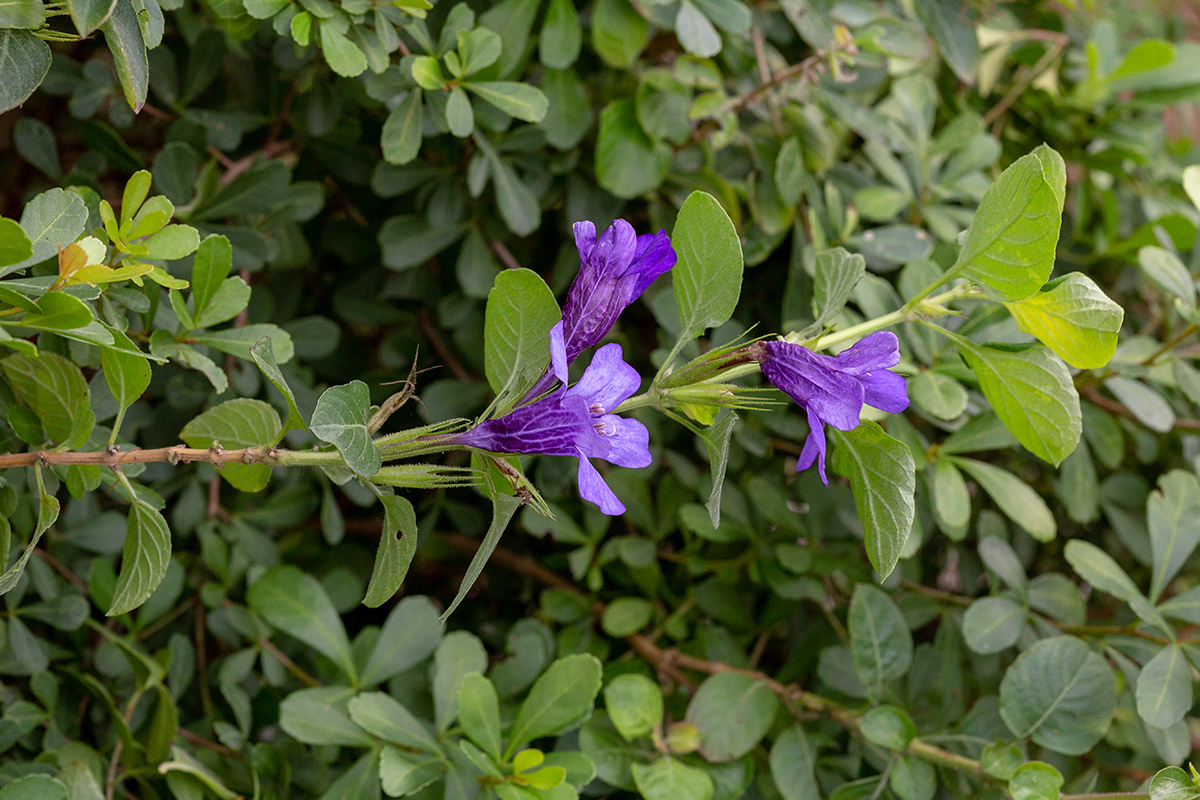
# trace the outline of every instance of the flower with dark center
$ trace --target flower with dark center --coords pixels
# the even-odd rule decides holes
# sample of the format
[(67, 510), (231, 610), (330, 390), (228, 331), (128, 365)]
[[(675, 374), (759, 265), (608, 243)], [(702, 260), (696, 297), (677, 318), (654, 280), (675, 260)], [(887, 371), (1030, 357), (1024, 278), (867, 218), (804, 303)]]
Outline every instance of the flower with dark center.
[(786, 393), (806, 410), (810, 432), (797, 463), (797, 470), (807, 469), (816, 461), (822, 481), (828, 484), (825, 468), (827, 447), (824, 428), (827, 424), (838, 430), (848, 431), (857, 427), (864, 404), (892, 413), (904, 411), (909, 403), (904, 378), (888, 369), (899, 362), (899, 343), (894, 333), (880, 330), (865, 337), (851, 347), (835, 356), (817, 354), (803, 346), (782, 341), (763, 342), (753, 346), (763, 374), (772, 384)]
[(639, 421), (608, 413), (638, 390), (642, 381), (636, 370), (624, 362), (620, 345), (610, 344), (598, 349), (578, 383), (567, 388), (567, 359), (563, 333), (564, 323), (560, 321), (551, 331), (551, 374), (561, 383), (558, 389), (530, 404), (519, 407), (502, 417), (486, 421), (452, 439), (456, 443), (496, 453), (561, 455), (578, 457), (578, 481), (582, 497), (598, 505), (605, 514), (622, 514), (626, 509), (588, 459), (599, 458), (624, 467), (645, 467), (652, 463), (646, 427)]

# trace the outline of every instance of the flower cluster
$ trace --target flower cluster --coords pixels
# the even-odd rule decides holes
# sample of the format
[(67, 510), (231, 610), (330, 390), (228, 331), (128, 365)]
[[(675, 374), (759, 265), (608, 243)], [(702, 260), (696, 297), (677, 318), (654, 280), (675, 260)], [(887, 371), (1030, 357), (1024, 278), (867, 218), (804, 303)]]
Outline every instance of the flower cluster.
[[(567, 366), (606, 336), (620, 315), (656, 278), (674, 267), (677, 257), (665, 232), (637, 237), (630, 223), (620, 219), (598, 236), (592, 222), (576, 222), (574, 232), (582, 269), (569, 291), (562, 318), (550, 332), (551, 364), (519, 406), (504, 416), (486, 421), (452, 439), (454, 443), (495, 453), (561, 455), (578, 457), (578, 481), (582, 497), (598, 505), (606, 514), (621, 514), (626, 509), (589, 460), (596, 457), (627, 468), (651, 465), (648, 430), (642, 423), (609, 413), (638, 390), (642, 381), (636, 370), (624, 362), (621, 346), (613, 343), (598, 349), (578, 384), (568, 387)], [(822, 480), (828, 484), (825, 466), (827, 448), (824, 425), (845, 431), (857, 427), (864, 404), (890, 412), (901, 412), (909, 405), (903, 378), (888, 370), (899, 362), (899, 342), (891, 332), (875, 332), (836, 356), (820, 355), (800, 345), (782, 341), (758, 342), (743, 349), (741, 358), (758, 362), (766, 379), (792, 397), (807, 413), (810, 431), (796, 467), (801, 471), (816, 463)]]

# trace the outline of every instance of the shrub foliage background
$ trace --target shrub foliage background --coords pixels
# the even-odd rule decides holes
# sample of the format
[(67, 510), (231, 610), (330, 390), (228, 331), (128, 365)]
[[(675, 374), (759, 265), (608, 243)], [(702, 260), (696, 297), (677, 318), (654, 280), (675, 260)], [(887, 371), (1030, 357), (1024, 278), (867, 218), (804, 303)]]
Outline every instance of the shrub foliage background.
[[(341, 0), (18, 0), (0, 4), (0, 108), (0, 215), (0, 436), (4, 451), (274, 445), (284, 433), (293, 464), (24, 465), (3, 472), (0, 667), (0, 800), (477, 798), (643, 797), (647, 800), (989, 797), (1141, 792), (1162, 800), (1200, 797), (1185, 771), (1200, 724), (1191, 714), (1200, 620), (1197, 343), (1200, 189), (1194, 101), (1200, 94), (1196, 12), (1186, 3), (821, 2), (502, 0), (498, 3)], [(497, 529), (460, 453), (419, 474), (390, 472), (410, 507), (322, 466), (315, 432), (355, 463), (321, 394), (359, 411), (409, 385), (383, 433), (482, 413), (497, 385), (485, 357), (485, 307), (494, 285), (533, 303), (515, 268), (531, 268), (560, 296), (578, 269), (570, 223), (629, 218), (641, 232), (672, 228), (686, 197), (706, 191), (736, 227), (746, 267), (736, 308), (682, 354), (688, 360), (746, 333), (838, 330), (892, 314), (913, 406), (885, 424), (917, 464), (912, 532), (890, 531), (899, 563), (881, 584), (871, 567), (897, 496), (857, 506), (847, 482), (792, 471), (807, 429), (792, 405), (734, 417), (701, 399), (675, 404), (702, 436), (645, 408), (655, 466), (605, 474), (628, 512), (612, 519), (578, 499), (564, 458), (525, 460), (539, 503), (495, 500)], [(1045, 217), (1063, 228), (1043, 260), (1065, 278), (1038, 291), (957, 299), (940, 335), (913, 312), (917, 292), (954, 266), (984, 192), (1008, 168), (1045, 174)], [(627, 312), (612, 336), (646, 376), (662, 364), (685, 328), (666, 280)], [(1063, 378), (1005, 390), (1004, 347), (1035, 337), (1041, 372)], [(516, 521), (482, 573), (468, 564), (491, 526), (490, 547), (510, 516)], [(413, 566), (380, 577), (376, 550)], [(1030, 393), (1050, 397), (1062, 416), (1038, 416)], [(853, 478), (845, 441), (831, 464)], [(461, 584), (470, 594), (442, 626)]]

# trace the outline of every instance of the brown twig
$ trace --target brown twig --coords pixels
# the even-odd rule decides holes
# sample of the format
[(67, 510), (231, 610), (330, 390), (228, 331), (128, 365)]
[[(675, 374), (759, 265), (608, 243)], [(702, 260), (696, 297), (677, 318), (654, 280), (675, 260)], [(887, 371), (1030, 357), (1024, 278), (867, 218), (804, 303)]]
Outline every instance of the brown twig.
[(498, 240), (494, 240), (491, 244), (493, 249), (504, 264), (507, 269), (519, 269), (522, 267), (515, 257), (502, 241)]
[(260, 636), (257, 640), (258, 644), (275, 658), (290, 672), (302, 682), (311, 687), (318, 687), (322, 684), (306, 672), (280, 650), (265, 636)]
[(1034, 66), (1022, 74), (999, 102), (983, 116), (983, 120), (985, 127), (1000, 119), (1038, 77), (1050, 67), (1053, 61), (1060, 57), (1069, 42), (1067, 35), (1046, 31), (1026, 31), (1025, 34), (1048, 34), (1048, 36), (1035, 36), (1027, 35), (1022, 38), (1049, 41), (1046, 51)]
[(231, 449), (224, 449), (217, 446), (201, 449), (179, 445), (170, 447), (146, 449), (137, 448), (122, 451), (115, 448), (89, 452), (67, 451), (34, 451), (23, 453), (0, 454), (0, 469), (26, 466), (75, 465), (94, 465), (118, 468), (125, 465), (156, 462), (183, 463), (202, 462), (217, 465), (233, 463), (283, 465), (291, 452), (265, 446)]
[[(1104, 397), (1095, 386), (1087, 386), (1080, 391), (1090, 402), (1103, 409), (1135, 421), (1140, 422), (1139, 418), (1128, 408), (1120, 402)], [(1189, 418), (1176, 417), (1173, 424), (1174, 429), (1200, 430), (1200, 420)]]
[(418, 321), (423, 334), (440, 359), (454, 374), (460, 380), (469, 382), (477, 379), (463, 366), (443, 340), (433, 319), (425, 310), (418, 314)]
[(192, 744), (205, 748), (237, 760), (244, 760), (245, 757), (240, 753), (219, 743), (209, 740), (194, 733), (180, 726), (177, 730), (178, 734)]
[(83, 580), (60, 561), (41, 548), (35, 548), (34, 555), (40, 558), (74, 586), (84, 592), (85, 596), (89, 593), (87, 585)]

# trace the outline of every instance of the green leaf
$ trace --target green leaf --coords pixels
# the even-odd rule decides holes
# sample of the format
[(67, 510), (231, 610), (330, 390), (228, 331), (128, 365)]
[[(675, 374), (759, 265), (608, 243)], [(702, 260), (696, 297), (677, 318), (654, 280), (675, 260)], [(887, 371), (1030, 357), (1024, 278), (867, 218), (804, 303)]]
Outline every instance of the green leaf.
[(514, 401), (537, 380), (548, 366), (550, 358), (549, 331), (562, 317), (552, 293), (540, 276), (530, 270), (523, 269), (506, 270), (498, 275), (488, 296), (484, 326), (484, 367), (489, 384), (498, 395), (509, 391)]
[(726, 32), (740, 36), (744, 36), (749, 32), (752, 20), (751, 11), (741, 0), (693, 0), (707, 18)]
[(1171, 295), (1180, 299), (1189, 306), (1196, 306), (1196, 292), (1195, 283), (1188, 269), (1174, 253), (1158, 246), (1144, 246), (1138, 252), (1138, 263), (1144, 275), (1157, 287)]
[[(495, 63), (503, 52), (503, 42), (499, 35), (485, 27), (478, 27), (469, 31), (459, 31), (457, 35), (458, 53), (462, 63), (462, 75), (469, 76)], [(446, 35), (444, 30), (442, 36)]]
[(548, 143), (559, 150), (570, 150), (576, 147), (591, 127), (594, 118), (594, 114), (587, 92), (575, 71), (571, 69), (559, 70), (547, 69), (543, 71), (540, 84), (548, 99), (549, 109), (541, 124)]
[(319, 26), (320, 46), (326, 61), (335, 73), (344, 77), (356, 77), (364, 72), (368, 65), (367, 59), (360, 48), (343, 33), (336, 30), (336, 26), (328, 22), (322, 21)]
[(643, 675), (625, 674), (613, 678), (604, 689), (605, 710), (619, 733), (628, 741), (648, 736), (663, 724), (664, 702), (662, 691), (656, 683)]
[(439, 619), (443, 623), (459, 605), (478, 578), (516, 511), (523, 504), (520, 498), (499, 492), (492, 492), (493, 511), (492, 521), (482, 543), (476, 551), (464, 575), (454, 599)]
[[(65, 246), (75, 241), (84, 230), (88, 217), (88, 213), (80, 196), (73, 192), (61, 189), (51, 189), (36, 196), (27, 203), (22, 213), (20, 224), (32, 245), (32, 256), (0, 269), (0, 277), (56, 256), (60, 246)], [(0, 47), (3, 42), (3, 32), (0, 32)]]
[(95, 423), (88, 386), (78, 366), (69, 360), (53, 353), (41, 352), (36, 358), (17, 353), (0, 360), (0, 368), (18, 400), (38, 417), (46, 434), (53, 443), (71, 448), (81, 447), (88, 439)]
[(283, 394), (287, 402), (288, 410), (287, 416), (279, 432), (278, 437), (272, 444), (276, 444), (287, 432), (294, 429), (307, 430), (307, 427), (299, 410), (292, 392), (279, 368), (274, 354), (271, 336), (262, 336), (250, 349), (250, 356), (270, 382)]
[(121, 567), (111, 604), (106, 614), (110, 616), (117, 616), (137, 608), (149, 598), (165, 576), (171, 555), (171, 534), (166, 522), (158, 511), (143, 502), (134, 502), (128, 517), (127, 530)]
[(471, 673), (464, 676), (460, 683), (457, 696), (458, 720), (464, 734), (476, 744), (495, 761), (499, 761), (501, 757), (501, 735), (498, 697), (491, 681), (479, 673)]
[(1187, 167), (1183, 170), (1182, 181), (1184, 190), (1188, 197), (1196, 208), (1200, 211), (1200, 165), (1192, 165)]
[(146, 248), (144, 258), (150, 258), (163, 261), (174, 261), (196, 252), (196, 248), (200, 246), (200, 235), (197, 230), (189, 225), (168, 225), (151, 235), (143, 242)]
[(935, 462), (933, 480), (930, 487), (932, 504), (936, 520), (939, 526), (948, 536), (957, 541), (965, 538), (970, 519), (971, 507), (971, 498), (961, 473), (950, 459), (940, 458)]
[(419, 56), (411, 62), (411, 72), (413, 79), (420, 88), (432, 91), (444, 90), (446, 82), (439, 63), (436, 58), (429, 56)]
[(968, 401), (967, 392), (958, 381), (949, 376), (934, 370), (923, 370), (907, 382), (908, 393), (913, 403), (926, 412), (939, 419), (948, 420), (957, 419), (966, 409)]
[[(1150, 601), (1155, 602), (1200, 542), (1200, 484), (1194, 474), (1180, 470), (1173, 470), (1159, 479), (1158, 490), (1152, 493), (1147, 502), (1147, 521), (1153, 555), (1153, 575), (1149, 595)], [(1154, 725), (1164, 729), (1170, 725)]]
[(520, 236), (528, 235), (538, 228), (541, 218), (540, 206), (537, 199), (525, 183), (520, 180), (511, 165), (500, 158), (485, 138), (476, 135), (475, 140), (487, 160), (494, 182), (497, 202), (502, 218), (509, 229)]
[(471, 134), (475, 126), (474, 114), (469, 99), (463, 89), (459, 86), (455, 86), (451, 91), (448, 98), (445, 111), (447, 123), (452, 134), (459, 138), (463, 138)]
[(62, 331), (83, 327), (95, 320), (92, 308), (80, 299), (60, 291), (53, 291), (44, 295), (36, 301), (37, 311), (28, 313), (21, 321), (22, 326), (41, 330)]
[(911, 451), (902, 443), (888, 435), (876, 422), (862, 421), (853, 431), (836, 433), (837, 449), (832, 460), (834, 470), (850, 479), (859, 518), (863, 526), (866, 550), (872, 565), (882, 578), (890, 574), (900, 556), (911, 530), (914, 516), (915, 464)]
[(593, 7), (591, 22), (591, 39), (593, 48), (605, 64), (616, 69), (631, 70), (648, 41), (650, 34), (650, 26), (628, 0), (598, 0)]
[(691, 193), (680, 209), (671, 238), (678, 260), (672, 271), (675, 296), (681, 324), (682, 338), (689, 339), (701, 334), (705, 329), (718, 326), (730, 319), (740, 296), (743, 272), (743, 255), (736, 229), (725, 210), (713, 196), (703, 191), (696, 191)]
[(360, 476), (369, 477), (377, 472), (382, 464), (382, 457), (367, 428), (370, 399), (369, 390), (365, 383), (356, 380), (350, 383), (329, 388), (320, 397), (313, 412), (309, 427), (313, 434), (323, 441), (333, 444), (342, 455), (348, 467)]
[(738, 673), (724, 672), (706, 678), (694, 695), (688, 707), (685, 719), (700, 730), (700, 752), (706, 760), (718, 763), (736, 760), (751, 751), (762, 739), (773, 724), (780, 704), (773, 692), (762, 682)]
[(117, 422), (113, 424), (114, 437), (119, 433), (120, 423), (125, 411), (140, 398), (149, 386), (152, 376), (151, 368), (145, 357), (125, 334), (121, 333), (118, 338), (114, 333), (117, 346), (100, 348), (101, 364), (106, 383), (119, 408)]
[(820, 796), (815, 777), (815, 764), (816, 750), (809, 742), (800, 724), (794, 724), (778, 736), (771, 748), (769, 759), (770, 772), (776, 787), (784, 800), (819, 800)]
[(445, 767), (441, 756), (433, 757), (405, 752), (391, 747), (384, 747), (380, 760), (380, 781), (384, 792), (390, 796), (397, 797), (414, 794), (432, 783), (443, 775)]
[[(664, 142), (650, 140), (638, 123), (634, 100), (610, 102), (601, 113), (595, 157), (596, 178), (601, 187), (622, 199), (631, 199), (659, 186), (667, 174), (672, 158), (671, 148)], [(627, 0), (606, 0), (610, 2), (627, 2)]]
[(504, 81), (487, 81), (483, 82), (464, 82), (461, 86), (514, 118), (535, 123), (540, 122), (546, 115), (548, 108), (548, 101), (545, 94), (539, 89), (524, 83)]
[(126, 99), (134, 113), (140, 112), (146, 100), (149, 78), (149, 68), (146, 47), (137, 13), (131, 0), (116, 0), (109, 18), (100, 26), (112, 55), (118, 79)]
[(1025, 299), (1040, 289), (1053, 269), (1065, 193), (1065, 165), (1060, 155), (1045, 144), (1014, 162), (984, 194), (956, 262), (947, 275), (961, 275), (982, 284), (992, 297), (1008, 302)]
[[(284, 732), (304, 744), (347, 746), (361, 748), (375, 746), (376, 742), (351, 720), (347, 711), (348, 703), (354, 695), (354, 689), (346, 686), (333, 686), (301, 689), (288, 694), (279, 706), (279, 723)], [(334, 613), (333, 619), (340, 631), (340, 622)], [(278, 568), (274, 570), (284, 569), (300, 571), (293, 567)], [(315, 579), (308, 578), (315, 584), (319, 587)]]
[(45, 23), (46, 12), (41, 0), (0, 0), (0, 28), (11, 29), (38, 29)]
[[(276, 441), (280, 427), (278, 412), (267, 403), (256, 399), (237, 398), (210, 408), (187, 423), (180, 433), (180, 437), (190, 448), (208, 448), (216, 442), (226, 449), (232, 449), (270, 445)], [(238, 490), (249, 492), (261, 491), (269, 481), (271, 468), (265, 464), (249, 464), (231, 463), (223, 466), (219, 474)]]
[(1067, 542), (1064, 552), (1065, 557), (1075, 571), (1095, 589), (1108, 593), (1127, 603), (1139, 617), (1171, 636), (1172, 631), (1159, 612), (1141, 593), (1134, 582), (1114, 559), (1104, 551), (1089, 542), (1077, 539)]
[(1170, 432), (1175, 425), (1175, 414), (1172, 408), (1158, 391), (1140, 381), (1120, 376), (1114, 376), (1105, 380), (1104, 385), (1134, 416), (1137, 420), (1152, 430), (1162, 433)]
[(1088, 278), (1080, 273), (1071, 274), (1023, 300), (1006, 304), (1021, 330), (1035, 336), (1072, 366), (1083, 369), (1102, 368), (1112, 359), (1117, 343), (1117, 335), (1123, 321), (1124, 309), (1113, 301)]
[(860, 723), (860, 730), (867, 741), (882, 747), (899, 751), (903, 751), (917, 734), (916, 726), (909, 715), (903, 710), (891, 705), (883, 705), (871, 709), (864, 714)]
[(413, 160), (419, 151), (423, 136), (423, 114), (422, 95), (420, 89), (411, 89), (389, 114), (382, 129), (381, 143), (385, 160), (393, 164), (405, 164)]
[(882, 695), (885, 684), (906, 674), (912, 664), (913, 648), (912, 636), (899, 609), (887, 594), (879, 589), (866, 584), (857, 584), (852, 596), (848, 620), (851, 650), (856, 673), (873, 697), (877, 698)]
[(919, 0), (915, 4), (917, 13), (927, 31), (932, 34), (941, 56), (950, 67), (959, 80), (969, 85), (974, 85), (976, 66), (979, 61), (979, 46), (975, 29), (976, 21), (970, 5), (961, 0)]
[(335, 663), (341, 669), (352, 684), (357, 683), (357, 672), (349, 640), (337, 611), (319, 581), (295, 567), (289, 565), (274, 567), (268, 570), (251, 585), (247, 592), (247, 605), (271, 625), (312, 647)]
[(477, 637), (464, 631), (456, 631), (446, 635), (435, 650), (432, 671), (432, 690), (434, 702), (436, 726), (439, 733), (445, 732), (456, 718), (458, 688), (464, 676), (470, 673), (484, 673), (488, 664), (486, 651)]
[(1149, 800), (1200, 800), (1200, 790), (1185, 771), (1178, 767), (1171, 766), (1161, 770), (1155, 774), (1149, 785)]
[(1170, 644), (1160, 650), (1142, 669), (1137, 680), (1136, 693), (1137, 708), (1139, 715), (1147, 725), (1161, 729), (1168, 728), (1181, 720), (1192, 705), (1193, 693), (1190, 667), (1181, 648), (1175, 644)]
[(618, 598), (607, 605), (602, 616), (601, 623), (602, 628), (608, 635), (618, 638), (629, 636), (641, 630), (649, 624), (653, 616), (654, 609), (650, 601), (639, 597), (624, 597)]
[(720, 523), (721, 497), (728, 463), (729, 449), (733, 431), (738, 420), (737, 414), (731, 410), (723, 410), (709, 427), (705, 428), (701, 434), (709, 460), (712, 486), (706, 506), (713, 529), (719, 528)]
[(49, 70), (51, 63), (51, 52), (47, 44), (30, 31), (6, 29), (0, 29), (0, 73), (6, 77), (0, 85), (0, 114), (22, 104), (42, 82)]
[(294, 348), (290, 334), (273, 324), (251, 324), (218, 331), (211, 331), (195, 336), (194, 340), (196, 344), (204, 345), (245, 360), (251, 360), (251, 348), (264, 338), (272, 342), (273, 350), (283, 362), (290, 361), (294, 355)]
[(87, 36), (98, 28), (108, 17), (115, 5), (115, 0), (68, 0), (67, 4), (73, 21), (80, 36)]
[(889, 780), (889, 786), (900, 800), (933, 800), (938, 787), (938, 776), (932, 765), (912, 755), (907, 755), (896, 759)]
[(1078, 394), (1066, 365), (1048, 349), (1038, 346), (1025, 348), (979, 345), (958, 338), (961, 353), (978, 378), (981, 390), (1009, 431), (1033, 454), (1054, 465), (1060, 464), (1076, 447), (1082, 430), (1082, 419)]
[(465, 223), (446, 228), (433, 228), (423, 216), (403, 215), (388, 219), (379, 230), (378, 240), (383, 251), (383, 263), (392, 270), (401, 270), (421, 264), (459, 239), (469, 229)]
[(66, 787), (58, 780), (43, 774), (28, 774), (13, 780), (0, 789), (0, 800), (68, 800), (68, 793)]
[(571, 0), (550, 0), (542, 26), (539, 39), (539, 51), (541, 63), (547, 67), (555, 69), (565, 69), (573, 64), (579, 56), (582, 40), (582, 30), (574, 4)]
[(1028, 612), (1026, 607), (1006, 596), (992, 596), (976, 600), (967, 609), (963, 618), (963, 633), (965, 641), (972, 651), (982, 654), (998, 653), (1016, 644), (1025, 625)]
[(1000, 687), (1000, 715), (1007, 726), (1018, 738), (1028, 738), (1049, 750), (1067, 755), (1080, 755), (1087, 752), (1099, 742), (1108, 728), (1116, 705), (1116, 688), (1112, 673), (1103, 658), (1078, 639), (1066, 635), (1039, 641), (1019, 656), (1006, 672)]
[(438, 612), (429, 599), (421, 596), (410, 596), (402, 599), (392, 610), (385, 621), (362, 675), (362, 685), (367, 686), (378, 684), (423, 661), (433, 653), (441, 639), (443, 631), (438, 619)]
[(16, 562), (0, 576), (0, 595), (5, 594), (13, 588), (22, 575), (26, 566), (43, 534), (58, 518), (60, 507), (58, 500), (45, 492), (40, 467), (35, 469), (39, 500), (37, 520), (29, 542)]
[(251, 288), (241, 277), (236, 276), (225, 279), (211, 297), (202, 312), (194, 315), (194, 328), (206, 328), (226, 322), (236, 317), (248, 305), (251, 294)]
[(369, 733), (387, 742), (429, 753), (440, 754), (441, 750), (430, 726), (389, 695), (382, 692), (363, 692), (348, 702), (347, 711), (354, 723)]
[(393, 495), (380, 495), (385, 511), (384, 523), (371, 577), (363, 604), (372, 608), (378, 607), (395, 595), (403, 582), (416, 551), (417, 541), (417, 524), (413, 507), (407, 499)]
[(720, 35), (706, 16), (689, 0), (682, 0), (675, 19), (675, 32), (686, 51), (702, 58), (709, 58), (719, 53), (722, 47)]
[(843, 248), (839, 247), (817, 253), (812, 302), (814, 321), (808, 329), (816, 333), (840, 313), (850, 298), (853, 291), (865, 273), (865, 258), (860, 254), (851, 254)]
[(1024, 482), (1008, 471), (983, 462), (970, 459), (956, 458), (952, 462), (972, 477), (994, 501), (1000, 510), (1038, 541), (1049, 541), (1055, 538), (1057, 531), (1056, 522), (1048, 507), (1038, 494)]
[(23, 228), (16, 221), (0, 217), (0, 267), (29, 260), (32, 256), (32, 244), (26, 235)]
[(496, 73), (501, 77), (506, 77), (514, 73), (525, 57), (531, 31), (540, 3), (536, 0), (502, 0), (492, 6), (480, 16), (479, 24), (498, 33), (502, 41), (502, 55), (495, 67)]
[(534, 683), (526, 699), (519, 709), (509, 734), (510, 738), (505, 755), (508, 759), (522, 747), (537, 738), (560, 734), (583, 723), (592, 710), (594, 701), (601, 688), (602, 663), (592, 654), (574, 654), (556, 660)]
[(191, 274), (191, 288), (193, 303), (192, 313), (195, 318), (203, 314), (214, 297), (224, 286), (232, 267), (232, 248), (230, 242), (226, 237), (217, 235), (208, 235), (198, 246), (195, 253)]
[(1008, 790), (1014, 800), (1058, 800), (1064, 780), (1060, 772), (1051, 765), (1038, 761), (1023, 764), (1008, 782)]
[(1028, 589), (1027, 580), (1024, 567), (1009, 543), (994, 536), (988, 536), (979, 542), (979, 555), (985, 565), (1020, 595), (1023, 599), (1027, 597)]
[(631, 764), (632, 774), (638, 791), (645, 800), (712, 800), (714, 789), (712, 778), (702, 769), (684, 763), (668, 756), (663, 756), (647, 765), (636, 763)]

